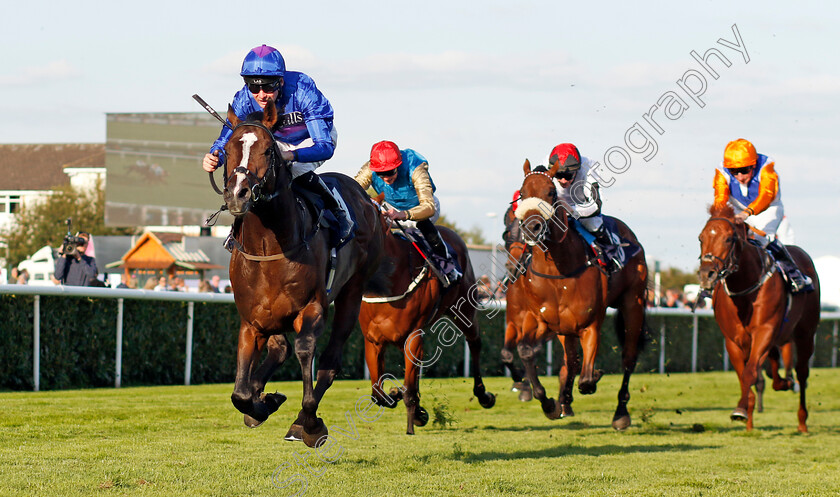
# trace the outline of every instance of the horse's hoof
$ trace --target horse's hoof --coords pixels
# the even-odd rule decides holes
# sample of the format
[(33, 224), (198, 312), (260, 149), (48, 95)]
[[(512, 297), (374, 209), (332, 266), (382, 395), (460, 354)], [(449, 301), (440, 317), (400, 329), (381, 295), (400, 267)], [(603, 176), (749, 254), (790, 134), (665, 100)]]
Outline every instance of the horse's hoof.
[(522, 391), (526, 390), (530, 390), (530, 387), (528, 383), (523, 381), (519, 381), (521, 382), (514, 382), (511, 388), (511, 391), (514, 392)]
[(397, 401), (402, 400), (403, 398), (403, 392), (402, 390), (395, 387), (393, 387), (389, 392), (389, 396)]
[(559, 419), (561, 416), (562, 410), (559, 402), (554, 399), (547, 399), (545, 403), (541, 405), (543, 412), (548, 419), (553, 420)]
[(303, 441), (308, 447), (313, 448), (317, 446), (320, 440), (328, 435), (328, 429), (321, 418), (316, 418), (316, 422), (317, 424), (315, 428), (312, 432), (307, 432), (305, 428), (302, 431), (302, 437)]
[(521, 389), (518, 397), (521, 402), (527, 402), (532, 401), (533, 397), (532, 391), (529, 386), (527, 389)]
[(298, 442), (303, 440), (303, 426), (299, 424), (293, 424), (289, 429), (287, 433), (284, 438), (284, 440), (292, 442)]
[(731, 413), (730, 418), (733, 421), (737, 421), (746, 422), (748, 419), (748, 415), (746, 410), (742, 408), (737, 408)]
[(245, 413), (244, 418), (244, 423), (247, 427), (251, 428), (255, 428), (261, 425), (265, 420), (260, 421)]
[(429, 417), (428, 412), (423, 408), (418, 405), (415, 409), (415, 414), (413, 422), (414, 426), (422, 427), (426, 425), (429, 421)]
[(614, 419), (612, 422), (612, 427), (617, 431), (623, 431), (627, 429), (631, 424), (631, 419), (629, 415), (625, 415)]
[(265, 403), (268, 410), (269, 415), (277, 411), (280, 406), (288, 399), (284, 394), (277, 392), (269, 394), (261, 393), (260, 400)]
[(485, 394), (485, 399), (482, 403), (481, 397), (479, 397), (479, 402), (482, 407), (486, 409), (492, 408), (495, 404), (496, 398), (494, 394), (487, 392)]
[(561, 404), (560, 407), (560, 418), (571, 417), (575, 415), (571, 405), (569, 404)]

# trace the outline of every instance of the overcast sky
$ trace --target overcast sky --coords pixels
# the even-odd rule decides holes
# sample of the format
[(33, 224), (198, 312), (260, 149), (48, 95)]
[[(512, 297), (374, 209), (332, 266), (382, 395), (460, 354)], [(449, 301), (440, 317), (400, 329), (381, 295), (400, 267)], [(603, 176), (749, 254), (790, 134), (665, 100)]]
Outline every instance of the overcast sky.
[[(322, 169), (354, 174), (376, 141), (389, 138), (403, 148), (413, 148), (428, 158), (444, 214), (466, 229), (476, 225), (497, 239), (502, 226), (486, 213), (502, 214), (521, 181), (524, 158), (541, 164), (554, 144), (568, 141), (602, 164), (603, 178), (615, 180), (603, 190), (604, 212), (622, 218), (636, 233), (649, 255), (667, 266), (694, 269), (699, 251), (698, 237), (711, 201), (713, 172), (728, 141), (741, 137), (751, 140), (759, 151), (776, 159), (785, 207), (799, 243), (815, 257), (839, 253), (835, 225), (839, 217), (837, 168), (840, 98), (840, 40), (836, 27), (840, 8), (836, 2), (570, 2), (514, 1), (270, 2), (255, 4), (209, 1), (193, 3), (153, 0), (145, 2), (14, 2), (4, 7), (0, 72), (0, 143), (105, 142), (105, 112), (200, 112), (191, 95), (197, 92), (221, 112), (242, 83), (238, 74), (242, 58), (254, 46), (266, 43), (283, 51), (289, 69), (309, 73), (333, 105), (340, 140), (335, 156)], [(691, 55), (708, 56), (707, 69)]]

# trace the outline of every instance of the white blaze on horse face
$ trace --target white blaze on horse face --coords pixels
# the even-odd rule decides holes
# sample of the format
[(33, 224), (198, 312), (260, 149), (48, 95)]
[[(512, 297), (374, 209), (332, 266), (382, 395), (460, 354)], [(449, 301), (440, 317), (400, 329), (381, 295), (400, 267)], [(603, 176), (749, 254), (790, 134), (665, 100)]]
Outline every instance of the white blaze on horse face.
[(555, 210), (553, 206), (545, 200), (535, 197), (531, 197), (521, 200), (515, 212), (515, 217), (521, 221), (524, 221), (528, 212), (532, 210), (537, 210), (542, 217), (547, 220), (553, 217)]
[[(252, 146), (258, 139), (255, 133), (252, 132), (243, 134), (240, 140), (243, 144), (242, 151), (242, 159), (239, 166), (247, 170), (250, 157), (250, 150)], [(246, 174), (238, 172), (236, 174), (236, 182), (235, 191), (239, 190), (243, 184), (248, 185), (248, 178)]]

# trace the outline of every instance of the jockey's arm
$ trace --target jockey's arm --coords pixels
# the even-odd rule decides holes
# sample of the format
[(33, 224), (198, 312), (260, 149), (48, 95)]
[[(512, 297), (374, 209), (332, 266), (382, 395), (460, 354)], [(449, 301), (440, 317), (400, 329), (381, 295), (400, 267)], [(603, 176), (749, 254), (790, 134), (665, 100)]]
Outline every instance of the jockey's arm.
[(408, 210), (407, 212), (409, 220), (418, 221), (428, 219), (435, 215), (436, 212), (431, 181), (427, 168), (429, 166), (425, 163), (415, 168), (411, 179), (413, 184), (419, 201), (419, 205)]
[(729, 184), (726, 175), (718, 169), (716, 169), (713, 182), (714, 192), (714, 206), (720, 207), (724, 205), (728, 202), (730, 193), (729, 190)]
[(766, 210), (777, 196), (779, 191), (778, 176), (774, 169), (774, 162), (769, 162), (760, 170), (759, 185), (759, 190), (757, 198), (749, 205), (747, 209), (753, 215), (758, 214)]
[(365, 191), (371, 186), (373, 178), (372, 176), (373, 174), (370, 168), (370, 161), (366, 162), (355, 176), (355, 181), (360, 184), (360, 185)]
[(587, 176), (586, 183), (583, 184), (581, 189), (584, 197), (585, 197), (584, 201), (579, 203), (575, 200), (576, 194), (572, 192), (573, 205), (570, 207), (582, 218), (592, 217), (600, 212), (600, 204), (593, 199), (593, 191), (596, 187), (597, 181)]
[(331, 128), (330, 124), (324, 119), (315, 118), (306, 120), (306, 126), (309, 134), (314, 143), (310, 147), (298, 148), (293, 151), (295, 161), (304, 163), (319, 162), (325, 161), (329, 159), (333, 156), (335, 149), (335, 145), (330, 134)]

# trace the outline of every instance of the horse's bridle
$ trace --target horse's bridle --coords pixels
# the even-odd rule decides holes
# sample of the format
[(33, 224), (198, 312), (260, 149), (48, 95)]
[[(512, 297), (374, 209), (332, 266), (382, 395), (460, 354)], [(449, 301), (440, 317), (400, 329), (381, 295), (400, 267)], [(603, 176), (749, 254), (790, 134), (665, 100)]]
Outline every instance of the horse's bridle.
[[(542, 175), (549, 179), (551, 184), (550, 203), (553, 209), (552, 215), (548, 218), (542, 217), (546, 222), (546, 228), (534, 239), (533, 243), (525, 241), (526, 244), (531, 246), (546, 242), (546, 237), (550, 230), (548, 223), (550, 221), (555, 217), (557, 209), (555, 205), (557, 202), (557, 191), (552, 177), (547, 172), (541, 171), (531, 171), (523, 178), (523, 186), (526, 179), (533, 175)], [(568, 234), (569, 229), (568, 225), (562, 237), (558, 241), (548, 240), (555, 243), (562, 243)], [(525, 230), (523, 227), (523, 222), (527, 221), (527, 219), (523, 220), (517, 219), (519, 223), (520, 231), (530, 233), (530, 230)], [(526, 197), (523, 197), (520, 190), (520, 195), (518, 199), (520, 202), (526, 200)]]
[[(272, 132), (264, 125), (261, 122), (255, 121), (240, 122), (233, 130), (234, 132), (241, 127), (248, 126), (260, 128), (267, 133), (271, 140), (271, 146), (267, 149), (268, 161), (267, 171), (261, 178), (245, 167), (239, 166), (233, 169), (232, 173), (241, 173), (247, 177), (251, 194), (251, 202), (254, 204), (271, 201), (279, 195), (276, 183), (278, 167), (288, 167), (288, 163), (279, 156), (277, 141)], [(219, 191), (214, 182), (213, 186), (219, 194), (224, 195), (228, 191), (228, 178), (227, 169), (225, 168), (223, 179), (224, 181), (224, 191)], [(273, 191), (266, 193), (267, 185), (271, 185)]]
[(769, 278), (772, 274), (774, 270), (773, 266), (768, 267), (765, 254), (761, 254), (762, 268), (762, 272), (763, 276), (754, 284), (744, 290), (736, 292), (731, 292), (726, 283), (726, 278), (730, 275), (738, 271), (739, 265), (739, 259), (735, 255), (735, 250), (736, 244), (742, 245), (746, 236), (746, 232), (743, 239), (738, 233), (738, 228), (732, 220), (722, 217), (713, 217), (709, 220), (721, 220), (727, 222), (732, 228), (735, 235), (735, 241), (731, 243), (725, 260), (710, 253), (701, 254), (700, 259), (701, 263), (720, 261), (722, 268), (718, 269), (718, 266), (713, 266), (717, 276), (710, 287), (714, 288), (717, 282), (722, 281), (725, 292), (730, 296), (742, 296), (753, 292), (762, 286)]

